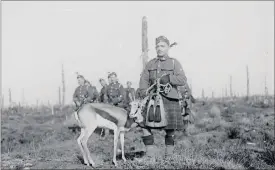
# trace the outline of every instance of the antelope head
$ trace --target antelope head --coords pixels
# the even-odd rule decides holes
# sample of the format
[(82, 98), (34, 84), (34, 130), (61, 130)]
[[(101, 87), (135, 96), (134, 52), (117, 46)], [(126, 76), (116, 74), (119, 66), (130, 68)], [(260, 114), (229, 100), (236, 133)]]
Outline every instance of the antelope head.
[(142, 112), (144, 107), (148, 99), (148, 97), (147, 97), (142, 100), (137, 100), (131, 101), (130, 105), (131, 107), (131, 108), (129, 116), (130, 118), (134, 118), (136, 119), (135, 122), (139, 123), (143, 122), (144, 118), (143, 119)]

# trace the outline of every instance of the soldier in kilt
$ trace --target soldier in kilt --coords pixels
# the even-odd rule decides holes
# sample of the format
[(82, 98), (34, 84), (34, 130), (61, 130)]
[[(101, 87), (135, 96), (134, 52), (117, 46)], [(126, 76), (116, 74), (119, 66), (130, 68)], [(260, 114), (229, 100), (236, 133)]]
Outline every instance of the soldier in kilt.
[[(142, 73), (140, 80), (139, 88), (145, 98), (145, 92), (151, 85), (155, 83), (156, 79), (160, 78), (164, 73), (165, 75), (160, 80), (160, 84), (164, 84), (171, 83), (172, 87), (171, 91), (167, 94), (162, 94), (163, 105), (166, 112), (167, 116), (168, 125), (161, 129), (164, 129), (166, 133), (165, 138), (166, 151), (166, 155), (172, 155), (174, 148), (174, 136), (175, 130), (182, 130), (184, 127), (183, 122), (183, 118), (181, 114), (181, 107), (179, 103), (179, 98), (178, 93), (177, 86), (183, 86), (187, 83), (187, 79), (180, 63), (178, 60), (169, 57), (168, 52), (171, 46), (169, 41), (165, 36), (161, 36), (156, 39), (156, 45), (157, 57), (151, 60), (147, 63), (145, 68)], [(154, 137), (151, 131), (152, 127), (146, 126), (143, 130), (143, 142), (146, 147), (146, 155), (150, 157), (154, 157), (156, 149), (154, 145)]]

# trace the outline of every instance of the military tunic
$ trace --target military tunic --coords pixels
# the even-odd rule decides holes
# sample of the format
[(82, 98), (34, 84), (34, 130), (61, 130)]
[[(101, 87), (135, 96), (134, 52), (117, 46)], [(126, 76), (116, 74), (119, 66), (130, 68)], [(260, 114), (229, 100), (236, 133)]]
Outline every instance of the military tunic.
[(130, 96), (129, 96), (130, 94), (133, 100), (135, 96), (135, 89), (133, 88), (126, 88), (125, 91), (125, 101), (126, 105), (129, 105), (131, 101)]
[(97, 90), (95, 86), (87, 86), (88, 95), (87, 98), (87, 102), (91, 102), (89, 103), (95, 102), (98, 98), (99, 95)]
[(107, 85), (103, 87), (102, 87), (100, 92), (98, 101), (103, 103), (107, 103), (108, 102), (107, 93)]
[(142, 91), (139, 87), (136, 91), (135, 96), (136, 99), (142, 99), (143, 97)]
[(124, 107), (124, 102), (125, 94), (124, 89), (122, 85), (120, 83), (116, 82), (117, 83), (110, 83), (107, 87), (107, 91), (108, 103), (112, 104), (116, 106), (124, 108), (125, 106)]
[(142, 91), (143, 94), (153, 83), (155, 83), (156, 79), (161, 77), (164, 74), (169, 74), (170, 83), (172, 87), (171, 91), (166, 95), (162, 94), (163, 103), (167, 114), (167, 118), (168, 124), (164, 129), (174, 129), (181, 130), (184, 128), (183, 123), (183, 119), (181, 115), (181, 108), (179, 102), (179, 97), (178, 93), (177, 86), (184, 86), (186, 83), (187, 79), (180, 63), (175, 59), (168, 57), (165, 57), (161, 58), (155, 58), (149, 61), (146, 66), (141, 76), (140, 81), (139, 87)]
[[(78, 86), (75, 91), (73, 95), (73, 100), (76, 104), (78, 101), (81, 105), (83, 103), (85, 99), (89, 96), (88, 92), (87, 87), (86, 85), (81, 85), (83, 86)], [(78, 104), (77, 107), (79, 107)]]

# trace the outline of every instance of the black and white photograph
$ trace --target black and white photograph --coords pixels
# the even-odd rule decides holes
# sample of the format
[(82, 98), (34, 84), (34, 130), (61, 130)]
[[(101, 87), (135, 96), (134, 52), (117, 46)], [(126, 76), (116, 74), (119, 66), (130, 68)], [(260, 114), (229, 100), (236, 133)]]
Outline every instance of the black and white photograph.
[(76, 1), (25, 1), (1, 0), (0, 4), (1, 18), (1, 91), (0, 95), (1, 117), (1, 169), (162, 169), (213, 169), (217, 170), (234, 169), (275, 169), (274, 66), (274, 1), (94, 1), (90, 0)]

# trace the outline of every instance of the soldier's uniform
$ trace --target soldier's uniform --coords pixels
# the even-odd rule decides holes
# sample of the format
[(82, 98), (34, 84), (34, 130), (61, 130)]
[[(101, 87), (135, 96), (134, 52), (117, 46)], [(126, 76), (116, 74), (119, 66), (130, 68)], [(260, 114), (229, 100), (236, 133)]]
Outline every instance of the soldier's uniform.
[(140, 88), (139, 87), (136, 91), (135, 96), (136, 99), (142, 99), (142, 92)]
[(186, 83), (186, 86), (180, 86), (178, 87), (180, 99), (181, 109), (182, 114), (183, 118), (183, 122), (184, 126), (183, 132), (185, 136), (189, 136), (188, 132), (187, 134), (187, 129), (189, 122), (188, 117), (189, 119), (190, 115), (189, 117), (187, 116), (191, 114), (191, 98), (192, 94), (191, 96), (191, 91), (188, 85)]
[[(145, 91), (159, 78), (164, 74), (168, 74), (160, 79), (160, 83), (163, 84), (169, 83), (172, 85), (172, 89), (170, 91), (167, 95), (162, 94), (162, 98), (165, 110), (166, 110), (168, 125), (164, 128), (166, 131), (165, 142), (166, 146), (169, 145), (173, 148), (174, 142), (174, 130), (182, 130), (184, 127), (183, 123), (183, 119), (181, 115), (181, 106), (180, 108), (177, 86), (183, 86), (187, 83), (187, 79), (181, 65), (177, 59), (171, 58), (167, 56), (165, 56), (158, 58), (158, 57), (151, 60), (147, 63), (145, 68), (141, 75), (139, 87), (142, 91), (143, 94), (145, 94)], [(143, 136), (143, 141), (146, 146), (154, 145), (154, 140), (153, 135), (151, 132), (150, 127), (146, 127), (150, 135)], [(166, 42), (169, 46), (170, 44), (166, 37), (161, 36), (156, 39), (156, 45), (161, 41)], [(152, 148), (149, 152), (153, 152)], [(151, 147), (147, 147), (148, 150)]]
[(116, 106), (124, 108), (125, 107), (124, 104), (124, 97), (125, 95), (123, 86), (120, 83), (116, 82), (114, 83), (110, 83), (107, 87), (107, 91), (108, 103), (109, 103)]
[(101, 89), (98, 100), (99, 102), (106, 103), (108, 102), (107, 93), (107, 84), (105, 87), (104, 85)]
[(189, 86), (187, 84), (184, 86), (180, 86), (178, 87), (180, 99), (181, 102), (179, 103), (181, 103), (182, 115), (185, 116), (190, 114), (191, 102), (191, 94)]
[[(108, 103), (107, 90), (107, 86), (108, 86), (107, 84), (101, 88), (98, 98), (98, 102), (104, 103)], [(110, 132), (108, 131), (111, 131), (107, 128), (103, 128), (101, 132), (101, 136), (105, 136), (104, 137), (108, 136)], [(104, 80), (102, 79), (98, 80), (100, 81)]]
[(86, 100), (87, 100), (87, 102), (91, 103), (95, 102), (98, 98), (99, 95), (97, 90), (95, 86), (87, 86), (88, 96)]
[[(75, 102), (76, 106), (76, 110), (83, 104), (87, 102), (86, 98), (89, 96), (88, 89), (87, 91), (87, 86), (85, 85), (82, 85), (78, 86), (75, 90), (75, 91), (73, 95), (73, 101)], [(84, 80), (84, 77), (80, 75), (79, 74), (78, 78), (83, 78)]]
[(126, 107), (130, 107), (130, 101), (131, 103), (130, 94), (132, 99), (133, 100), (135, 96), (135, 89), (133, 88), (125, 88), (125, 103)]

